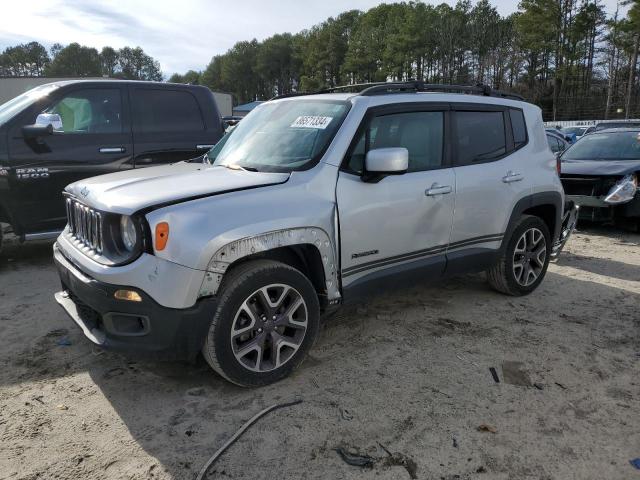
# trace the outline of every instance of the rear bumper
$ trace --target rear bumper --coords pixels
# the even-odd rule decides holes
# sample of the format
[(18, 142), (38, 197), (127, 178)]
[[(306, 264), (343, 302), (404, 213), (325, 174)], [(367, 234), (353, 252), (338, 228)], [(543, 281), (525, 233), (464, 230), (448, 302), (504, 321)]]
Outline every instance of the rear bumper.
[[(215, 307), (215, 297), (204, 298), (198, 301), (193, 307), (185, 309), (174, 309), (162, 306), (139, 288), (103, 283), (87, 276), (60, 253), (59, 249), (54, 249), (54, 259), (62, 285), (62, 291), (55, 294), (56, 301), (82, 330), (86, 337), (94, 343), (108, 349), (158, 358), (177, 359), (191, 359), (201, 350)], [(114, 298), (115, 291), (123, 288), (137, 292), (143, 300), (139, 302), (118, 300)]]

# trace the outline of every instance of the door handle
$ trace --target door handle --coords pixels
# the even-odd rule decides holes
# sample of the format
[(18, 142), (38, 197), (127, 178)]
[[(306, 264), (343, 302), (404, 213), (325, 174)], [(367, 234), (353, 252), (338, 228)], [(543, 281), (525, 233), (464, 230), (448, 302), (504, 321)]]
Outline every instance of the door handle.
[(506, 175), (502, 177), (502, 181), (505, 183), (509, 183), (521, 181), (524, 179), (523, 175), (512, 171), (508, 171)]
[(197, 150), (207, 150), (211, 149), (214, 145), (212, 144), (200, 144), (196, 145), (196, 147)]
[(452, 187), (450, 186), (445, 186), (447, 185), (442, 186), (437, 183), (437, 182), (432, 184), (432, 186), (425, 191), (425, 195), (428, 196), (433, 196), (451, 193), (452, 191)]
[(103, 147), (99, 148), (99, 153), (123, 153), (125, 152), (125, 148), (123, 147)]

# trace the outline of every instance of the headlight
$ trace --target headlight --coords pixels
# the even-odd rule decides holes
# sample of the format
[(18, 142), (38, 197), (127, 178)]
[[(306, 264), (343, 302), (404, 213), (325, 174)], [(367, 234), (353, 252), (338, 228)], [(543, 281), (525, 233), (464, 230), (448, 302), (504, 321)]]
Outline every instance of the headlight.
[(603, 201), (610, 204), (619, 204), (631, 201), (634, 197), (638, 188), (638, 181), (635, 174), (631, 174), (626, 176), (613, 186)]
[(121, 237), (123, 244), (127, 251), (132, 252), (136, 246), (137, 242), (137, 233), (136, 226), (133, 220), (129, 216), (123, 215), (120, 220), (120, 229)]

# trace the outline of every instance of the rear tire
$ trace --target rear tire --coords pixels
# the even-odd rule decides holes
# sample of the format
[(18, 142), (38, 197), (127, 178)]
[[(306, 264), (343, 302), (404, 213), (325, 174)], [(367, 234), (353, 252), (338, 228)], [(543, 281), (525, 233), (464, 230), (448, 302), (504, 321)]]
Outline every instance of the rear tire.
[(256, 260), (242, 264), (228, 272), (218, 293), (219, 300), (203, 348), (203, 355), (208, 364), (218, 373), (231, 382), (244, 387), (257, 387), (273, 383), (287, 376), (300, 365), (315, 342), (319, 327), (320, 308), (317, 293), (308, 278), (299, 271), (283, 263), (269, 260)]
[(489, 284), (499, 292), (514, 296), (520, 296), (528, 294), (535, 290), (542, 281), (546, 273), (551, 253), (551, 240), (548, 228), (544, 222), (538, 217), (527, 215), (523, 215), (517, 223), (499, 260), (487, 273)]

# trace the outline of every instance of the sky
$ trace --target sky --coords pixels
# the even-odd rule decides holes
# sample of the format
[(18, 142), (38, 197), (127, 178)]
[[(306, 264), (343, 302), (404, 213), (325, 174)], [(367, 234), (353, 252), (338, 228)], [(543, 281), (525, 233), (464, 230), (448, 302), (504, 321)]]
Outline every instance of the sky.
[[(147, 53), (159, 61), (163, 72), (167, 77), (176, 72), (183, 73), (190, 69), (203, 70), (214, 55), (224, 53), (238, 41), (266, 38), (276, 33), (296, 33), (350, 9), (366, 10), (384, 2), (373, 0), (113, 0), (0, 0), (0, 10), (3, 16), (0, 26), (0, 52), (8, 46), (31, 41), (38, 41), (48, 47), (57, 42), (64, 45), (74, 42), (99, 49), (107, 45), (115, 48), (140, 46)], [(501, 15), (507, 15), (516, 10), (518, 1), (492, 0)], [(616, 0), (603, 0), (605, 7), (611, 16), (616, 9)], [(453, 6), (456, 0), (445, 0)], [(441, 3), (441, 1), (425, 1), (425, 3)]]

